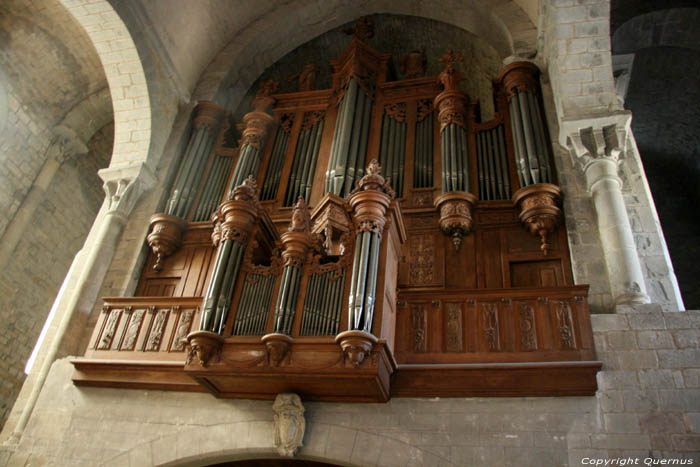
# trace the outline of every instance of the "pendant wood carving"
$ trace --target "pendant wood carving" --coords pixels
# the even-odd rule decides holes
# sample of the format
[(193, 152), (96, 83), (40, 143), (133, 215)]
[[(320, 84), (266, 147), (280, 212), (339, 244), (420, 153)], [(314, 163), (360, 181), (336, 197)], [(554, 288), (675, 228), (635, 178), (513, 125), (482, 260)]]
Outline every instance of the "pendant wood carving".
[(451, 236), (455, 250), (459, 250), (462, 241), (462, 237), (470, 233), (473, 225), (472, 212), (473, 207), (476, 201), (476, 197), (472, 194), (467, 192), (447, 192), (435, 199), (435, 204), (439, 211), (440, 215), (439, 225), (441, 229), (446, 235)]
[(514, 204), (520, 208), (520, 220), (526, 229), (534, 235), (539, 236), (541, 243), (541, 249), (544, 255), (547, 255), (550, 246), (547, 239), (550, 234), (554, 231), (561, 221), (562, 215), (561, 209), (557, 206), (561, 203), (561, 191), (558, 186), (550, 184), (537, 184), (530, 185), (519, 190), (514, 194), (513, 199)]

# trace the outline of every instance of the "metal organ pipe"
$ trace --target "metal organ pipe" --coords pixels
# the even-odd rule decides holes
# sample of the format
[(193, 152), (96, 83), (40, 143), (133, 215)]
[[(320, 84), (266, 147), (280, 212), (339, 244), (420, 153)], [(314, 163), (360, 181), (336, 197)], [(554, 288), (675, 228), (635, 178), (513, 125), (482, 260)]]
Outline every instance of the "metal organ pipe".
[(511, 123), (515, 148), (515, 161), (521, 188), (531, 184), (546, 183), (551, 183), (552, 179), (549, 158), (548, 141), (545, 131), (545, 123), (538, 98), (539, 88), (538, 78), (539, 70), (534, 64), (527, 62), (516, 62), (507, 66), (501, 73), (499, 80), (503, 82), (508, 95)]
[(350, 78), (349, 83), (339, 107), (337, 120), (330, 151), (329, 164), (326, 176), (325, 191), (344, 197), (350, 194), (353, 188), (354, 181), (362, 175), (362, 168), (366, 151), (371, 113), (372, 100), (358, 84), (354, 78)]

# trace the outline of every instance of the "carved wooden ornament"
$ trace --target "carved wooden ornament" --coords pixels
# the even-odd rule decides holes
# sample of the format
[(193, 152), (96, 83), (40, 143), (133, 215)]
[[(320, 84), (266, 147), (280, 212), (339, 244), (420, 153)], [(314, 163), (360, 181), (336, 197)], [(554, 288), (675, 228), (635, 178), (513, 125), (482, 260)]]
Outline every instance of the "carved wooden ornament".
[(534, 235), (539, 236), (541, 241), (541, 249), (544, 255), (547, 255), (549, 248), (547, 238), (556, 228), (560, 222), (562, 217), (562, 213), (558, 206), (561, 201), (561, 190), (556, 185), (548, 184), (535, 184), (523, 188), (517, 191), (513, 197), (514, 205), (521, 207), (520, 220), (526, 229)]
[(447, 192), (435, 199), (435, 204), (439, 211), (440, 217), (439, 221), (441, 230), (447, 235), (451, 236), (456, 250), (460, 247), (462, 237), (470, 233), (473, 225), (472, 210), (477, 198), (472, 194), (467, 192)]
[(305, 409), (299, 396), (293, 393), (281, 393), (277, 395), (272, 407), (275, 413), (274, 417), (275, 437), (275, 445), (279, 454), (286, 457), (292, 457), (299, 448), (303, 446), (303, 438), (305, 431), (305, 420), (304, 415)]

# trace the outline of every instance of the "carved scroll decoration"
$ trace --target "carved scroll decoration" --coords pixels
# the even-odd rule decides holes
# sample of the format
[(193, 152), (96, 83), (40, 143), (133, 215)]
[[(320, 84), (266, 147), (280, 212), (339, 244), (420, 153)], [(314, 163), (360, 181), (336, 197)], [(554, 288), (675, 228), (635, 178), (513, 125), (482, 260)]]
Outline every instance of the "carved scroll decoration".
[(159, 350), (160, 344), (167, 319), (169, 311), (168, 309), (161, 309), (155, 315), (145, 350), (148, 351), (155, 351)]
[(354, 249), (355, 235), (351, 231), (342, 235), (340, 239), (342, 253), (338, 261), (321, 264), (323, 248), (321, 243), (317, 243), (315, 247), (315, 252), (309, 266), (309, 274), (315, 274), (322, 275), (330, 272), (331, 274), (328, 279), (332, 282), (337, 281), (341, 276), (342, 272), (352, 265), (354, 254)]
[(97, 347), (98, 350), (107, 350), (111, 347), (119, 320), (123, 311), (120, 309), (110, 310), (107, 308), (106, 310), (109, 314), (108, 318), (101, 336), (100, 341)]
[(435, 237), (431, 234), (423, 234), (410, 237), (409, 260), (409, 280), (411, 284), (418, 286), (431, 284), (434, 279)]
[(308, 112), (305, 112), (303, 118), (301, 128), (302, 132), (308, 130), (325, 117), (325, 111), (312, 111)]
[(176, 331), (175, 336), (171, 345), (171, 351), (180, 351), (184, 350), (185, 346), (183, 340), (188, 334), (190, 330), (191, 325), (194, 314), (194, 310), (186, 310), (181, 313), (179, 317), (178, 326)]
[(425, 54), (425, 49), (423, 48), (420, 50), (413, 50), (406, 55), (400, 57), (400, 70), (405, 79), (424, 77), (427, 60)]
[(427, 314), (424, 308), (419, 305), (413, 305), (411, 308), (412, 330), (413, 336), (413, 352), (422, 353), (426, 352), (427, 344), (426, 340)]
[(560, 340), (561, 340), (562, 348), (571, 349), (575, 349), (575, 342), (573, 332), (573, 328), (571, 316), (571, 309), (569, 303), (564, 301), (558, 301), (556, 304), (556, 313), (558, 324)]
[(417, 100), (417, 122), (421, 121), (432, 114), (433, 110), (433, 101), (429, 99)]
[(290, 134), (294, 123), (294, 114), (290, 113), (285, 113), (280, 116), (280, 126), (283, 130), (285, 133)]
[(399, 122), (405, 122), (406, 118), (406, 103), (399, 102), (399, 103), (386, 104), (384, 108), (385, 113), (390, 117)]
[(125, 337), (123, 341), (121, 346), (121, 350), (133, 350), (135, 346), (136, 341), (145, 313), (145, 309), (137, 309), (131, 314)]
[(483, 327), (489, 351), (498, 351), (500, 348), (498, 311), (497, 304), (493, 303), (483, 303), (482, 305)]
[(525, 351), (532, 351), (537, 349), (537, 343), (534, 318), (534, 310), (532, 306), (525, 303), (518, 304), (520, 323), (519, 323), (521, 342), (521, 349)]
[(446, 303), (446, 313), (447, 317), (446, 322), (446, 340), (445, 338), (447, 352), (463, 352), (463, 319), (461, 305), (458, 303)]

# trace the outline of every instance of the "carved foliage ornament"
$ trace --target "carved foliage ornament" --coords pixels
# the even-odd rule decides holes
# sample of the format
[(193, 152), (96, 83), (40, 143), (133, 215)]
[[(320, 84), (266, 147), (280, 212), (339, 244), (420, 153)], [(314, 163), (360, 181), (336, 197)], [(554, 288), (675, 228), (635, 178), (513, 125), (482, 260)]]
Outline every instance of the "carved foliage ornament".
[(386, 104), (384, 108), (385, 113), (390, 117), (399, 122), (404, 122), (406, 118), (406, 103), (393, 103), (391, 104)]
[(304, 415), (305, 409), (299, 396), (293, 393), (282, 393), (277, 395), (272, 407), (275, 413), (274, 420), (275, 437), (274, 442), (278, 452), (282, 456), (289, 457), (293, 456), (298, 449), (303, 446), (303, 441), (306, 425)]
[(414, 50), (405, 55), (400, 58), (400, 69), (405, 79), (417, 78), (425, 75), (426, 64), (427, 62), (425, 54), (425, 50), (424, 48), (420, 50)]
[(302, 92), (307, 91), (311, 91), (315, 89), (316, 78), (320, 70), (318, 66), (313, 63), (308, 63), (304, 68), (302, 72), (292, 76), (287, 79), (290, 81), (298, 80), (298, 91)]

